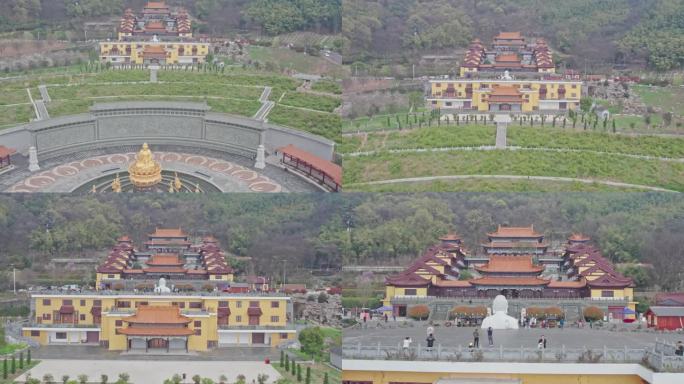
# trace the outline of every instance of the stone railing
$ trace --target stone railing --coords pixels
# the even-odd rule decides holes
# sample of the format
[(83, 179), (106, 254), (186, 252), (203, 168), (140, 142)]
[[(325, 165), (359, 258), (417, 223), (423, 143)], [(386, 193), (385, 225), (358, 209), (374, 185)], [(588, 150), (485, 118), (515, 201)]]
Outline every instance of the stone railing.
[(665, 342), (657, 341), (653, 347), (643, 348), (631, 348), (627, 346), (620, 348), (609, 348), (605, 346), (601, 348), (567, 348), (563, 346), (556, 348), (541, 349), (535, 348), (506, 348), (502, 346), (490, 348), (475, 349), (461, 346), (449, 347), (438, 344), (429, 350), (424, 344), (419, 343), (404, 350), (400, 342), (396, 345), (378, 345), (345, 344), (342, 348), (342, 359), (430, 361), (471, 362), (516, 362), (539, 363), (631, 363), (644, 364), (658, 372), (684, 372), (684, 356), (678, 356), (674, 354), (675, 346)]
[(140, 145), (144, 142), (154, 145), (171, 145), (192, 146), (239, 155), (252, 159), (256, 158), (258, 148), (262, 144), (269, 153), (280, 147), (292, 144), (322, 158), (329, 160), (333, 158), (334, 142), (319, 136), (289, 128), (275, 125), (254, 119), (209, 111), (209, 107), (204, 103), (137, 101), (129, 102), (97, 103), (91, 107), (89, 113), (57, 117), (33, 122), (2, 130), (0, 134), (0, 142), (25, 154), (31, 146), (36, 148), (39, 161), (48, 158), (96, 149), (126, 145)]

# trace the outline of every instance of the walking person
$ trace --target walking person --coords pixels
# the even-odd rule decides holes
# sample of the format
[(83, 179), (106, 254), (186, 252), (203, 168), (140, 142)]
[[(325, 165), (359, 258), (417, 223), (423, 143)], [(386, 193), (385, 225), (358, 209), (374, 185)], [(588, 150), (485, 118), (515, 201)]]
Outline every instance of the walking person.
[(385, 312), (384, 317), (384, 322), (387, 323), (388, 321), (388, 316)]
[(546, 349), (547, 345), (547, 340), (543, 334), (538, 341), (538, 349)]
[(407, 336), (403, 341), (403, 352), (405, 356), (407, 356), (409, 355), (409, 351), (412, 340), (411, 338)]
[(479, 348), (479, 332), (477, 328), (476, 328), (473, 333), (473, 345), (475, 348)]
[(491, 327), (489, 327), (487, 331), (489, 345), (491, 348), (494, 344), (493, 339), (493, 328)]
[(430, 333), (427, 338), (426, 340), (427, 342), (427, 350), (430, 352), (432, 352), (434, 343), (435, 342), (435, 338), (433, 334), (434, 333)]

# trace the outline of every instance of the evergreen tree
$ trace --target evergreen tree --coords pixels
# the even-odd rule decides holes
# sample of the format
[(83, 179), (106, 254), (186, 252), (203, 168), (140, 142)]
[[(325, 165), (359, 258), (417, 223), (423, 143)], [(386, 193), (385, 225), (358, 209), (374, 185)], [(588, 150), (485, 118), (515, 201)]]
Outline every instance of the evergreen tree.
[(19, 367), (19, 368), (21, 371), (24, 367), (24, 356), (23, 352), (20, 352)]
[(301, 364), (297, 364), (297, 381), (300, 382), (302, 381), (301, 366)]
[(290, 367), (289, 361), (289, 357), (286, 353), (285, 356), (285, 371), (289, 371)]
[(11, 371), (10, 369), (11, 374), (15, 374), (16, 372), (16, 361), (15, 356), (12, 356), (11, 365)]
[(3, 361), (3, 379), (5, 379), (5, 381), (8, 377), (8, 362), (6, 357)]
[(311, 367), (309, 366), (307, 366), (306, 370), (305, 383), (307, 384), (311, 384)]
[(323, 384), (329, 384), (328, 375), (327, 371), (326, 373), (325, 371), (324, 376)]
[(27, 365), (30, 366), (31, 362), (31, 351), (29, 348), (27, 351)]
[(281, 351), (279, 365), (281, 367), (283, 367), (284, 363), (284, 352), (282, 349)]

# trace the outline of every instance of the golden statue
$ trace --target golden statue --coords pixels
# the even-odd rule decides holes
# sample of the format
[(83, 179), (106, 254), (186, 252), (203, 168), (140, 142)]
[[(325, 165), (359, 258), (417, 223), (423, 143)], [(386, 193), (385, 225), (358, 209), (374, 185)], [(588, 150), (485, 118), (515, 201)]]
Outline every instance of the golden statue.
[(116, 175), (116, 177), (111, 184), (111, 188), (113, 192), (117, 193), (121, 193), (122, 189), (121, 183), (118, 172)]
[(200, 190), (199, 183), (196, 183), (194, 191), (194, 193), (198, 193), (202, 192)]
[(95, 185), (93, 184), (91, 189), (91, 193), (94, 194), (98, 193), (97, 192), (97, 189)]
[(178, 192), (180, 191), (182, 187), (182, 183), (176, 171), (173, 185), (173, 187), (176, 192)]
[(162, 179), (161, 168), (160, 164), (153, 159), (153, 155), (146, 142), (142, 147), (142, 148), (136, 156), (136, 160), (129, 166), (129, 177), (132, 184), (139, 189), (149, 188), (159, 183)]
[(174, 193), (175, 190), (174, 189), (173, 182), (169, 181), (169, 187), (168, 192), (170, 193)]

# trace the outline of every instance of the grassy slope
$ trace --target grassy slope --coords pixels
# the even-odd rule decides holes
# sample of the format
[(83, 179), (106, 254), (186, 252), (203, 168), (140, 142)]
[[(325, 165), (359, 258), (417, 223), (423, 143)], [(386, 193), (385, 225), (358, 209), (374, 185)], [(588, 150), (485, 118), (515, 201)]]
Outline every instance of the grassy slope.
[(344, 159), (344, 184), (414, 177), (449, 175), (467, 175), (472, 174), (553, 176), (579, 178), (591, 178), (662, 187), (675, 190), (684, 191), (684, 164), (651, 160), (634, 159), (609, 155), (597, 155), (589, 153), (543, 153), (531, 151), (499, 151), (477, 152), (453, 151), (438, 153), (420, 153), (382, 154)]
[(467, 179), (462, 180), (439, 180), (424, 182), (371, 185), (353, 186), (344, 189), (348, 192), (400, 193), (441, 192), (499, 192), (503, 191), (516, 193), (529, 192), (601, 192), (632, 191), (637, 192), (645, 190), (637, 188), (628, 188), (616, 187), (599, 184), (587, 184), (579, 182), (561, 182), (526, 180)]

